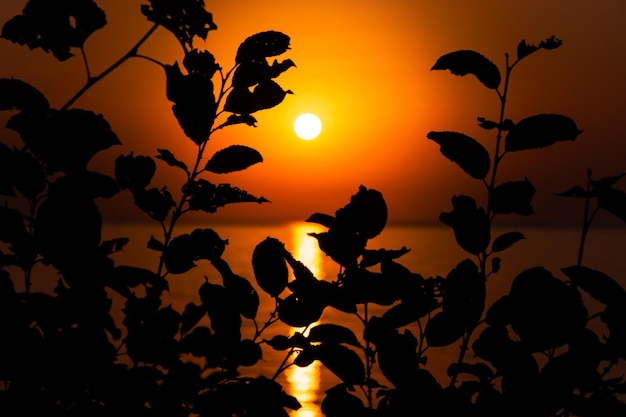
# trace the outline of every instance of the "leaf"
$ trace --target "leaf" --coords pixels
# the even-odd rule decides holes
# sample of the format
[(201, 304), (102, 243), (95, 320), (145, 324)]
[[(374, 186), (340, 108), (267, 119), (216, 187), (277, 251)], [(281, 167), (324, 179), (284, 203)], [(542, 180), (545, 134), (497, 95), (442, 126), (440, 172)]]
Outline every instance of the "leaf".
[(44, 112), (49, 109), (49, 104), (45, 96), (38, 90), (26, 82), (16, 79), (1, 78), (0, 81), (0, 110), (16, 110), (25, 111)]
[(255, 164), (262, 162), (263, 158), (259, 152), (252, 148), (240, 145), (233, 145), (218, 151), (212, 156), (205, 166), (205, 170), (215, 173), (222, 174), (243, 170)]
[(472, 177), (476, 179), (484, 179), (490, 168), (490, 156), (486, 149), (478, 142), (474, 139), (461, 133), (446, 131), (442, 132), (429, 132), (426, 137), (440, 145), (440, 150), (443, 155), (458, 165), (467, 173)]
[(265, 80), (256, 85), (253, 91), (243, 87), (233, 88), (228, 95), (224, 106), (224, 110), (230, 112), (244, 115), (248, 115), (258, 111), (271, 108), (276, 106), (282, 102), (287, 94), (294, 94), (289, 90), (284, 90), (274, 80)]
[(227, 120), (215, 129), (220, 129), (227, 126), (232, 125), (241, 124), (245, 124), (252, 127), (256, 127), (257, 120), (251, 115), (242, 115), (232, 114), (228, 116)]
[(359, 416), (366, 415), (365, 408), (362, 400), (358, 397), (352, 394), (348, 393), (346, 385), (342, 383), (331, 388), (325, 391), (326, 394), (321, 404), (321, 410), (324, 416), (334, 416), (338, 417)]
[(498, 67), (488, 59), (479, 53), (471, 50), (460, 50), (446, 54), (440, 57), (430, 70), (449, 70), (453, 75), (463, 76), (470, 74), (474, 75), (480, 82), (488, 88), (493, 89), (498, 88), (501, 80), (501, 76)]
[(121, 143), (103, 116), (86, 110), (76, 109), (60, 110), (54, 110), (44, 113), (19, 113), (11, 117), (7, 123), (7, 127), (19, 133), (21, 138), (32, 153), (52, 171), (71, 172), (85, 170), (92, 157), (99, 152)]
[(507, 152), (541, 148), (549, 146), (561, 141), (574, 141), (582, 131), (578, 129), (574, 121), (569, 117), (557, 114), (538, 114), (521, 120), (511, 128), (505, 139), (505, 149)]
[(172, 110), (179, 124), (186, 136), (192, 140), (196, 145), (201, 145), (208, 140), (216, 115), (217, 106), (213, 90), (213, 84), (211, 78), (195, 73), (183, 75), (177, 63), (164, 66), (166, 77), (166, 94), (168, 99), (174, 103)]
[(235, 62), (238, 64), (262, 59), (269, 57), (280, 55), (290, 49), (289, 47), (290, 39), (286, 34), (276, 31), (265, 31), (253, 35), (244, 40), (240, 45), (237, 51)]
[(154, 187), (146, 190), (140, 189), (134, 192), (133, 196), (135, 205), (155, 220), (161, 222), (165, 220), (171, 208), (175, 206), (175, 203), (171, 195), (165, 187), (160, 190)]
[(354, 231), (360, 237), (371, 239), (379, 235), (385, 227), (388, 216), (388, 209), (382, 193), (373, 189), (369, 189), (361, 184), (357, 193), (351, 196), (350, 202), (345, 206), (336, 211), (335, 216), (335, 222), (329, 231), (331, 234), (334, 230), (343, 231)]
[(361, 347), (360, 343), (352, 331), (352, 330), (346, 327), (335, 324), (321, 324), (311, 328), (307, 339), (311, 342), (318, 342), (326, 344), (338, 344), (345, 343), (357, 347)]
[(492, 246), (492, 252), (500, 252), (508, 248), (519, 241), (526, 238), (521, 232), (511, 231), (513, 232), (507, 232), (499, 236), (493, 241)]
[(334, 225), (335, 221), (335, 217), (327, 214), (321, 213), (314, 213), (305, 221), (307, 222), (319, 224), (328, 228), (330, 228)]
[(508, 306), (511, 326), (531, 351), (535, 352), (558, 347), (563, 345), (585, 328), (588, 318), (588, 314), (579, 292), (573, 287), (554, 277), (549, 271), (542, 267), (534, 267), (524, 271), (515, 278), (508, 296)]
[(221, 184), (215, 185), (201, 178), (200, 180), (188, 182), (183, 186), (183, 190), (189, 197), (188, 203), (191, 210), (201, 210), (210, 213), (216, 212), (218, 208), (230, 204), (236, 203), (255, 202), (261, 204), (270, 201), (262, 197), (257, 197), (247, 192), (236, 187), (233, 187), (228, 184)]
[(441, 222), (453, 228), (457, 244), (462, 248), (470, 253), (476, 255), (484, 251), (487, 247), (491, 238), (490, 222), (483, 208), (476, 206), (476, 202), (472, 197), (461, 195), (452, 197), (453, 211), (448, 213), (445, 212), (441, 213), (439, 218)]
[(597, 300), (606, 305), (626, 305), (626, 292), (619, 283), (605, 273), (583, 266), (569, 266), (561, 269), (564, 274), (568, 276), (574, 284), (580, 287)]
[(555, 193), (555, 195), (563, 197), (582, 198), (587, 198), (590, 196), (585, 189), (580, 186), (575, 186), (563, 192), (559, 193)]
[(149, 20), (162, 26), (175, 35), (185, 50), (193, 49), (193, 41), (195, 37), (199, 37), (205, 41), (209, 31), (217, 29), (217, 25), (214, 23), (212, 14), (205, 9), (203, 0), (192, 0), (176, 2), (157, 0), (149, 0), (150, 5), (141, 5), (141, 11)]
[(365, 381), (365, 368), (363, 362), (357, 353), (347, 347), (337, 344), (321, 344), (315, 348), (315, 355), (326, 368), (342, 380), (346, 385), (362, 385)]
[(493, 377), (494, 373), (492, 369), (487, 365), (483, 363), (477, 363), (473, 364), (467, 363), (451, 363), (447, 370), (448, 377), (449, 376), (457, 375), (463, 373), (472, 375), (477, 377), (482, 382), (488, 383)]
[(626, 222), (626, 193), (618, 189), (608, 187), (597, 190), (598, 206), (617, 217), (624, 222)]
[(492, 191), (489, 197), (489, 204), (493, 212), (497, 214), (515, 214), (527, 216), (534, 213), (532, 206), (532, 197), (536, 191), (534, 187), (526, 178), (522, 181), (512, 181), (506, 182), (495, 187)]
[(523, 40), (518, 44), (517, 49), (517, 59), (520, 60), (540, 49), (539, 47), (533, 44), (527, 44), (525, 40)]
[(52, 52), (55, 57), (62, 62), (74, 55), (70, 51), (70, 47), (82, 47), (85, 41), (92, 33), (106, 25), (106, 15), (93, 0), (52, 2), (39, 0), (29, 0), (23, 10), (23, 14), (14, 17), (5, 23), (2, 29), (2, 37), (20, 45), (26, 45), (31, 49), (40, 48), (47, 52)]
[(261, 289), (273, 297), (277, 297), (286, 288), (289, 274), (284, 256), (285, 251), (284, 244), (275, 238), (268, 237), (263, 241), (255, 246), (252, 256), (252, 264), (253, 270), (257, 283)]
[(279, 302), (278, 311), (278, 317), (281, 321), (289, 326), (296, 327), (306, 327), (320, 319), (326, 306), (325, 301), (317, 297), (303, 295), (291, 294)]
[(166, 149), (157, 149), (158, 154), (155, 158), (162, 160), (168, 164), (169, 166), (176, 167), (180, 168), (188, 174), (189, 172), (187, 165), (183, 162), (177, 159), (172, 152)]
[(220, 257), (211, 256), (210, 260), (212, 264), (221, 274), (224, 286), (230, 294), (230, 296), (235, 302), (241, 315), (246, 318), (251, 319), (255, 319), (259, 305), (259, 298), (258, 294), (247, 279), (233, 273), (227, 262)]

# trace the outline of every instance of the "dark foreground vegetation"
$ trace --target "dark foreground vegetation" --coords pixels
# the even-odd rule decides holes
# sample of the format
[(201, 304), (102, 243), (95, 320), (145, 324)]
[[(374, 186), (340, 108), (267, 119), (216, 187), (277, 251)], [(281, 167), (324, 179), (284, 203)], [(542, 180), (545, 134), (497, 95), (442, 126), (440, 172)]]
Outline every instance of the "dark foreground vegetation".
[[(505, 117), (510, 76), (518, 64), (562, 45), (555, 36), (535, 44), (520, 42), (514, 55), (507, 54), (504, 72), (475, 50), (455, 51), (442, 56), (431, 68), (474, 77), (498, 97), (499, 120), (478, 119), (478, 124), (494, 137), (495, 149), (490, 153), (480, 142), (460, 132), (440, 131), (427, 134), (444, 156), (485, 186), (487, 199), (481, 202), (469, 195), (454, 195), (450, 207), (439, 216), (469, 256), (443, 276), (425, 277), (401, 264), (408, 248), (372, 249), (367, 244), (387, 226), (387, 206), (381, 193), (361, 185), (346, 205), (332, 214), (314, 213), (307, 221), (323, 225), (328, 230), (314, 235), (322, 251), (339, 265), (334, 281), (321, 281), (286, 249), (278, 236), (259, 242), (250, 257), (255, 277), (242, 277), (222, 258), (228, 238), (207, 227), (180, 234), (176, 224), (190, 210), (209, 214), (235, 203), (268, 201), (234, 186), (212, 182), (216, 175), (243, 170), (263, 160), (250, 146), (234, 145), (209, 153), (212, 134), (236, 124), (256, 125), (255, 112), (278, 106), (288, 93), (275, 80), (295, 63), (274, 58), (288, 52), (290, 38), (274, 30), (251, 35), (240, 44), (229, 70), (223, 69), (210, 52), (193, 49), (193, 41), (218, 28), (201, 0), (148, 0), (139, 11), (154, 25), (125, 56), (99, 75), (89, 74), (84, 86), (61, 108), (53, 108), (43, 93), (19, 78), (0, 79), (0, 110), (12, 112), (6, 128), (16, 132), (23, 143), (16, 147), (0, 142), (0, 242), (0, 411), (5, 416), (284, 416), (300, 407), (298, 399), (285, 392), (278, 377), (290, 366), (306, 367), (317, 360), (341, 382), (326, 391), (320, 410), (327, 417), (415, 415), (426, 416), (626, 416), (624, 366), (626, 355), (626, 292), (611, 276), (583, 265), (584, 241), (597, 210), (605, 210), (626, 222), (626, 194), (614, 186), (624, 174), (597, 179), (589, 172), (587, 183), (561, 192), (560, 196), (584, 200), (579, 262), (554, 271), (532, 265), (513, 279), (507, 294), (486, 306), (487, 282), (501, 269), (499, 254), (526, 237), (515, 230), (494, 236), (491, 227), (496, 217), (532, 215), (533, 184), (527, 179), (499, 182), (497, 172), (507, 153), (529, 151), (576, 139), (581, 132), (571, 118), (558, 114), (539, 114), (515, 121)], [(168, 149), (156, 149), (154, 156), (127, 154), (116, 158), (113, 177), (88, 169), (93, 156), (121, 142), (103, 115), (72, 105), (81, 95), (125, 61), (146, 57), (160, 66), (167, 79), (167, 97), (183, 132), (197, 150), (197, 159), (183, 162)], [(48, 52), (60, 61), (80, 58), (86, 38), (107, 24), (105, 13), (91, 0), (29, 0), (21, 14), (2, 24), (2, 39)], [(158, 251), (160, 260), (153, 270), (115, 263), (113, 255), (129, 243), (126, 238), (102, 241), (103, 219), (96, 202), (121, 192), (132, 193), (134, 204), (155, 222), (155, 236), (147, 242), (146, 251)], [(206, 280), (181, 312), (162, 302), (170, 278), (194, 268), (205, 270)], [(185, 54), (182, 62), (161, 63), (140, 54), (141, 45), (155, 30), (171, 31)], [(458, 358), (448, 366), (449, 381), (437, 381), (429, 370), (428, 357), (450, 344), (460, 347)], [(249, 377), (267, 349), (285, 352), (274, 374)], [(53, 269), (59, 280), (51, 294), (32, 290), (40, 263)], [(361, 324), (359, 329), (319, 320), (328, 308), (355, 315)], [(185, 173), (183, 184), (152, 184), (156, 168)], [(270, 317), (258, 317), (260, 298), (257, 290), (267, 293), (275, 306)], [(248, 336), (241, 331), (243, 320), (253, 321), (256, 332)], [(273, 331), (279, 321), (294, 331), (281, 335)], [(121, 311), (114, 311), (112, 298), (121, 299)], [(372, 315), (372, 305), (382, 306), (384, 314)]]

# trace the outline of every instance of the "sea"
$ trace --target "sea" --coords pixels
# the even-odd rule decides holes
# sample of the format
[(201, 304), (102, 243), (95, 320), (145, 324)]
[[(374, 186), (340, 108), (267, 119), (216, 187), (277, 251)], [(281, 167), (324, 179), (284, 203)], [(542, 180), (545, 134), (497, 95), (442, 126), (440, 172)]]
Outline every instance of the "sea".
[[(188, 233), (196, 228), (211, 228), (228, 241), (223, 257), (235, 273), (248, 279), (256, 286), (250, 258), (256, 245), (269, 236), (280, 240), (295, 258), (307, 265), (319, 280), (335, 280), (340, 268), (318, 248), (317, 241), (308, 233), (325, 231), (319, 224), (301, 222), (260, 224), (180, 224), (176, 234)], [(526, 269), (540, 265), (551, 271), (554, 276), (566, 279), (560, 268), (576, 265), (581, 237), (580, 228), (556, 227), (522, 227), (508, 226), (492, 230), (492, 239), (505, 232), (516, 231), (523, 233), (525, 238), (499, 254), (502, 269), (488, 279), (488, 305), (508, 291), (514, 277)], [(399, 249), (406, 246), (410, 251), (396, 261), (424, 277), (445, 276), (462, 260), (475, 258), (457, 246), (452, 229), (442, 225), (388, 225), (380, 235), (368, 242), (368, 249)], [(604, 272), (626, 288), (626, 226), (616, 227), (592, 228), (587, 236), (582, 265)], [(299, 399), (303, 407), (290, 413), (290, 417), (322, 417), (320, 407), (325, 391), (341, 381), (315, 361), (307, 368), (291, 367), (277, 378), (289, 393)], [(155, 270), (158, 263), (158, 252), (147, 249), (146, 245), (151, 236), (161, 240), (163, 232), (159, 224), (114, 223), (103, 225), (103, 240), (124, 237), (131, 239), (123, 250), (113, 255), (116, 264), (138, 266)], [(207, 261), (201, 261), (188, 273), (168, 276), (170, 287), (169, 299), (164, 300), (180, 312), (188, 302), (199, 303), (198, 287), (208, 279), (212, 282), (221, 283), (219, 275)], [(448, 381), (446, 370), (449, 363), (455, 360), (459, 352), (458, 344), (448, 348), (429, 351), (427, 367), (443, 385)], [(271, 378), (285, 357), (286, 351), (274, 351), (265, 345), (263, 359), (256, 365), (243, 371), (253, 376), (264, 375)], [(359, 336), (362, 329), (359, 319), (327, 307), (319, 323), (335, 323), (351, 328)], [(257, 317), (260, 325), (267, 320), (274, 306), (274, 301), (260, 290), (261, 303)], [(267, 338), (271, 338), (272, 334), (284, 334), (298, 330), (281, 327), (280, 323), (268, 329)], [(244, 319), (243, 337), (253, 337), (254, 323)], [(378, 374), (379, 383), (385, 384), (385, 378)], [(376, 308), (369, 313), (376, 314)]]

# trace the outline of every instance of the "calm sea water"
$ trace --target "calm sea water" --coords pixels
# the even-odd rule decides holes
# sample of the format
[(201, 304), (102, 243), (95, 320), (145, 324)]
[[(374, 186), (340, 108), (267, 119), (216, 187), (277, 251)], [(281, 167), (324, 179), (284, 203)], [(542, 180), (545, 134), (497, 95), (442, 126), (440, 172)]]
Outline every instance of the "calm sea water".
[[(319, 279), (333, 280), (339, 268), (318, 249), (316, 240), (306, 234), (324, 230), (315, 224), (301, 223), (265, 225), (185, 225), (180, 227), (179, 233), (189, 232), (196, 227), (211, 227), (224, 239), (229, 240), (224, 256), (234, 272), (254, 282), (251, 264), (251, 256), (254, 246), (269, 236), (281, 240), (292, 254), (308, 266)], [(552, 271), (555, 276), (563, 277), (560, 268), (576, 264), (580, 234), (577, 229), (557, 228), (507, 228), (494, 230), (493, 237), (505, 231), (518, 230), (527, 238), (501, 253), (502, 267), (499, 273), (490, 278), (488, 291), (491, 301), (507, 291), (513, 278), (527, 268), (541, 265)], [(435, 226), (400, 227), (388, 226), (378, 238), (369, 241), (368, 249), (398, 249), (405, 246), (411, 250), (398, 261), (424, 277), (440, 275), (444, 276), (459, 262), (471, 256), (457, 247), (451, 228)], [(605, 272), (626, 286), (626, 227), (615, 229), (592, 229), (588, 237), (584, 262), (586, 266)], [(319, 408), (325, 390), (340, 381), (315, 363), (307, 368), (292, 367), (281, 379), (284, 387), (301, 401), (303, 408), (293, 413), (293, 417), (322, 417)], [(103, 238), (128, 237), (132, 239), (124, 251), (115, 255), (116, 262), (154, 269), (158, 261), (156, 252), (144, 248), (150, 236), (161, 237), (160, 227), (150, 224), (116, 224), (106, 226)], [(171, 304), (180, 311), (190, 301), (199, 302), (197, 290), (207, 277), (214, 282), (220, 282), (217, 274), (208, 263), (200, 262), (197, 268), (182, 276), (170, 276)], [(447, 382), (446, 367), (458, 354), (458, 346), (429, 353), (429, 369), (442, 382)], [(252, 367), (251, 374), (261, 374), (271, 377), (284, 357), (284, 352), (274, 352), (266, 349), (261, 366)], [(361, 328), (356, 319), (328, 308), (320, 321), (338, 323), (354, 328), (359, 335)], [(262, 299), (257, 319), (261, 322), (266, 320), (273, 306), (273, 301), (260, 292)], [(247, 327), (244, 336), (252, 336), (254, 328), (250, 322)], [(275, 328), (284, 335), (287, 328)]]

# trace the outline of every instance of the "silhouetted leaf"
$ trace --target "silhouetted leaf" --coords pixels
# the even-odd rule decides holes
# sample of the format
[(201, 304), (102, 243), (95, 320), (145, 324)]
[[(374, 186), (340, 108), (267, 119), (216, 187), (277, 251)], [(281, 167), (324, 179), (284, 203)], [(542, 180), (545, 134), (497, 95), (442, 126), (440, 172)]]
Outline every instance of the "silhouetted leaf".
[(47, 113), (19, 113), (13, 116), (7, 123), (7, 127), (18, 132), (26, 145), (37, 158), (46, 164), (48, 169), (54, 171), (62, 171), (67, 173), (86, 169), (88, 163), (95, 154), (112, 146), (120, 143), (116, 135), (112, 132), (109, 124), (102, 116), (86, 110), (71, 109), (59, 111), (54, 110)]
[(0, 110), (17, 110), (31, 112), (46, 112), (49, 108), (49, 103), (45, 96), (38, 90), (26, 82), (17, 79), (9, 78), (0, 78)]
[(335, 222), (329, 231), (331, 233), (336, 230), (341, 233), (345, 232), (348, 233), (352, 232), (366, 239), (371, 239), (380, 234), (386, 225), (388, 214), (386, 203), (382, 195), (379, 191), (372, 189), (368, 189), (361, 184), (357, 193), (351, 196), (350, 202), (345, 206), (336, 211), (335, 216)]
[(492, 244), (492, 252), (500, 252), (508, 248), (519, 241), (526, 238), (521, 232), (511, 231), (513, 232), (507, 232), (502, 234), (495, 239)]
[(11, 176), (13, 181), (13, 185), (18, 192), (29, 199), (34, 199), (45, 190), (47, 178), (44, 168), (40, 162), (31, 153), (24, 150), (16, 150), (12, 154), (12, 160), (9, 166), (12, 170)]
[(492, 212), (498, 214), (515, 214), (527, 216), (534, 213), (531, 203), (535, 190), (534, 186), (526, 178), (522, 181), (512, 181), (506, 182), (495, 187), (489, 197), (489, 202)]
[(99, 247), (100, 251), (107, 255), (122, 251), (127, 244), (129, 243), (129, 239), (120, 237), (118, 238), (110, 239), (102, 242)]
[(265, 31), (253, 35), (244, 40), (240, 45), (237, 52), (235, 61), (237, 64), (264, 59), (268, 57), (276, 56), (286, 52), (289, 48), (290, 38), (286, 34), (276, 31)]
[(186, 52), (183, 61), (184, 66), (190, 74), (197, 74), (205, 78), (211, 79), (220, 68), (219, 64), (216, 61), (214, 56), (208, 51), (199, 51), (197, 48), (190, 51)]
[(237, 346), (241, 338), (240, 328), (241, 324), (241, 317), (236, 305), (233, 300), (229, 295), (225, 287), (207, 281), (200, 287), (199, 292), (203, 307), (205, 308), (210, 319), (212, 328), (214, 332), (219, 333), (226, 338), (226, 343), (237, 343), (232, 345), (232, 347)]
[(453, 75), (463, 76), (470, 74), (474, 75), (478, 80), (488, 88), (495, 89), (499, 86), (501, 79), (500, 73), (498, 67), (488, 59), (479, 53), (471, 50), (461, 50), (449, 53), (440, 57), (430, 70), (449, 70)]
[(487, 247), (490, 241), (490, 225), (489, 220), (483, 208), (476, 207), (476, 202), (472, 197), (463, 195), (452, 197), (453, 211), (448, 213), (441, 213), (439, 218), (441, 222), (453, 228), (456, 240), (460, 247), (472, 254), (478, 254), (484, 251)]
[(249, 126), (256, 127), (257, 120), (251, 115), (247, 114), (245, 115), (231, 114), (224, 123), (217, 127), (216, 130), (230, 125), (241, 124), (245, 124)]
[(548, 50), (556, 49), (562, 45), (562, 40), (558, 39), (553, 34), (551, 37), (544, 40), (539, 43), (539, 47)]
[(604, 273), (584, 266), (572, 266), (560, 269), (572, 280), (575, 285), (579, 286), (594, 298), (606, 305), (613, 304), (626, 305), (626, 291), (615, 280)]
[(626, 174), (623, 173), (615, 176), (604, 177), (598, 180), (592, 180), (591, 182), (594, 188), (601, 189), (610, 187), (614, 185), (626, 175)]
[(195, 181), (190, 181), (183, 186), (183, 190), (189, 197), (188, 203), (191, 210), (201, 210), (210, 213), (216, 212), (218, 208), (228, 204), (254, 202), (261, 204), (270, 201), (262, 197), (257, 197), (229, 184), (221, 184), (215, 185), (203, 179)]
[(492, 271), (493, 273), (497, 273), (500, 271), (501, 267), (501, 258), (497, 257), (492, 257), (491, 260), (492, 267)]
[(584, 198), (590, 197), (589, 196), (589, 194), (580, 186), (575, 186), (565, 191), (560, 193), (556, 193), (555, 195), (563, 197)]
[(278, 315), (279, 319), (286, 324), (293, 327), (305, 327), (317, 321), (321, 318), (323, 311), (326, 306), (325, 302), (317, 297), (295, 294), (291, 294), (279, 302)]
[(582, 131), (578, 129), (574, 121), (569, 117), (557, 114), (538, 114), (521, 120), (511, 128), (505, 139), (505, 149), (507, 152), (541, 148), (552, 145), (561, 141), (574, 141)]
[(357, 263), (357, 259), (362, 253), (366, 245), (367, 239), (349, 230), (343, 230), (333, 227), (328, 232), (316, 233), (312, 232), (307, 234), (317, 239), (320, 250), (328, 256), (334, 261), (343, 266), (355, 266)]
[(138, 189), (133, 195), (135, 205), (155, 220), (161, 222), (165, 220), (171, 208), (175, 206), (175, 203), (170, 193), (165, 187), (160, 190), (154, 187), (146, 190)]
[(264, 291), (273, 297), (277, 297), (286, 288), (289, 274), (284, 256), (285, 251), (284, 244), (278, 240), (274, 238), (267, 237), (264, 241), (256, 245), (252, 255), (252, 265), (254, 274), (259, 287)]
[(358, 347), (362, 346), (354, 334), (349, 328), (335, 324), (326, 323), (324, 324), (320, 324), (310, 329), (308, 339), (311, 342), (320, 342), (325, 344), (329, 344), (333, 343), (338, 344), (344, 343)]
[(163, 242), (162, 242), (151, 236), (147, 244), (147, 248), (158, 251), (163, 252), (166, 248)]
[(499, 127), (499, 123), (489, 120), (488, 120), (482, 117), (477, 118), (479, 126), (486, 130), (491, 130)]
[(290, 59), (280, 62), (274, 60), (273, 64), (270, 66), (265, 59), (246, 62), (244, 62), (238, 65), (233, 75), (232, 84), (233, 88), (247, 88), (252, 87), (257, 84), (277, 77), (290, 68), (295, 66), (294, 62)]
[(248, 115), (258, 111), (271, 108), (276, 106), (282, 102), (287, 94), (294, 94), (289, 90), (284, 90), (274, 80), (266, 80), (257, 84), (252, 91), (245, 87), (233, 88), (228, 95), (224, 106), (224, 110), (230, 112), (244, 115)]
[(357, 353), (347, 347), (337, 344), (325, 344), (323, 343), (315, 348), (315, 352), (316, 356), (325, 367), (348, 385), (362, 385), (365, 380), (365, 368), (361, 359)]
[(193, 48), (193, 43), (194, 37), (199, 37), (205, 41), (209, 31), (217, 29), (217, 25), (213, 22), (212, 14), (205, 9), (203, 0), (187, 0), (176, 2), (164, 0), (149, 0), (150, 5), (141, 5), (141, 12), (151, 21), (162, 26), (175, 35), (185, 50), (189, 50)]
[(517, 49), (517, 59), (520, 60), (540, 49), (539, 47), (533, 44), (527, 44), (525, 40), (523, 40), (518, 44)]
[(539, 351), (558, 347), (568, 342), (571, 337), (586, 327), (587, 311), (577, 290), (554, 277), (551, 273), (542, 267), (535, 267), (526, 270), (515, 278), (511, 287), (508, 299), (510, 310), (512, 328), (532, 351)]
[(319, 224), (328, 228), (330, 228), (334, 225), (335, 221), (335, 217), (327, 214), (319, 213), (315, 213), (309, 217), (306, 221), (306, 222), (315, 223)]
[(177, 63), (173, 65), (166, 65), (165, 70), (167, 82), (166, 89), (167, 98), (175, 103), (172, 108), (174, 114), (185, 134), (197, 145), (205, 143), (208, 139), (215, 119), (217, 106), (213, 91), (213, 84), (211, 78), (195, 73), (183, 75)]
[(189, 302), (185, 307), (181, 317), (181, 326), (180, 331), (183, 335), (190, 331), (195, 325), (199, 322), (206, 312), (204, 308), (193, 303)]
[(598, 203), (599, 207), (607, 211), (626, 223), (626, 193), (618, 189), (610, 187), (595, 190), (597, 193)]
[(258, 361), (262, 359), (262, 350), (259, 344), (256, 343), (249, 339), (244, 339), (239, 343), (238, 350), (236, 356), (236, 360), (240, 366), (252, 366), (258, 363)]
[(177, 159), (172, 152), (166, 149), (157, 149), (158, 154), (155, 158), (162, 160), (168, 164), (169, 166), (176, 167), (180, 168), (188, 174), (189, 172), (187, 165), (183, 162)]
[(442, 132), (428, 132), (427, 137), (440, 145), (440, 150), (443, 155), (458, 165), (467, 173), (472, 177), (476, 179), (484, 179), (490, 168), (490, 159), (489, 154), (485, 148), (478, 142), (474, 139), (461, 133), (446, 131)]
[(222, 174), (243, 170), (255, 164), (262, 162), (263, 158), (259, 152), (252, 148), (240, 145), (233, 145), (218, 151), (212, 156), (205, 166), (205, 170), (215, 173)]
[(397, 250), (377, 249), (379, 250), (369, 250), (365, 249), (363, 252), (363, 257), (360, 263), (361, 267), (368, 267), (373, 266), (382, 262), (398, 258), (410, 252), (410, 249), (403, 247), (401, 249)]
[(231, 297), (235, 302), (241, 315), (246, 318), (251, 319), (255, 319), (259, 305), (259, 298), (258, 294), (247, 279), (233, 273), (229, 265), (221, 258), (211, 257), (211, 263), (221, 274), (224, 286), (229, 293)]
[(5, 23), (2, 30), (2, 37), (20, 45), (27, 45), (30, 49), (41, 48), (47, 52), (52, 52), (57, 59), (63, 61), (74, 55), (70, 51), (70, 47), (82, 47), (84, 42), (92, 33), (106, 25), (106, 15), (96, 4), (93, 0), (51, 2), (39, 0), (29, 0), (23, 10), (23, 14), (14, 17)]
[(195, 266), (195, 261), (202, 259), (211, 260), (218, 259), (223, 253), (228, 240), (222, 240), (214, 230), (210, 229), (195, 229), (189, 234), (183, 234), (173, 238), (164, 252), (162, 257), (165, 265), (170, 273), (178, 274), (186, 272)]
[(458, 375), (463, 373), (472, 375), (477, 377), (480, 381), (485, 382), (489, 382), (494, 375), (493, 371), (490, 367), (483, 363), (477, 363), (473, 364), (467, 363), (451, 363), (447, 370), (448, 376)]
[(115, 161), (115, 177), (117, 182), (121, 189), (128, 189), (132, 192), (144, 189), (149, 185), (153, 176), (156, 171), (156, 165), (153, 159), (147, 156), (134, 156), (132, 151), (128, 156), (120, 155)]
[(344, 417), (349, 417), (359, 415), (364, 415), (365, 411), (365, 406), (360, 398), (347, 392), (345, 384), (340, 384), (325, 391), (326, 395), (322, 401), (321, 406), (321, 411), (325, 416)]

